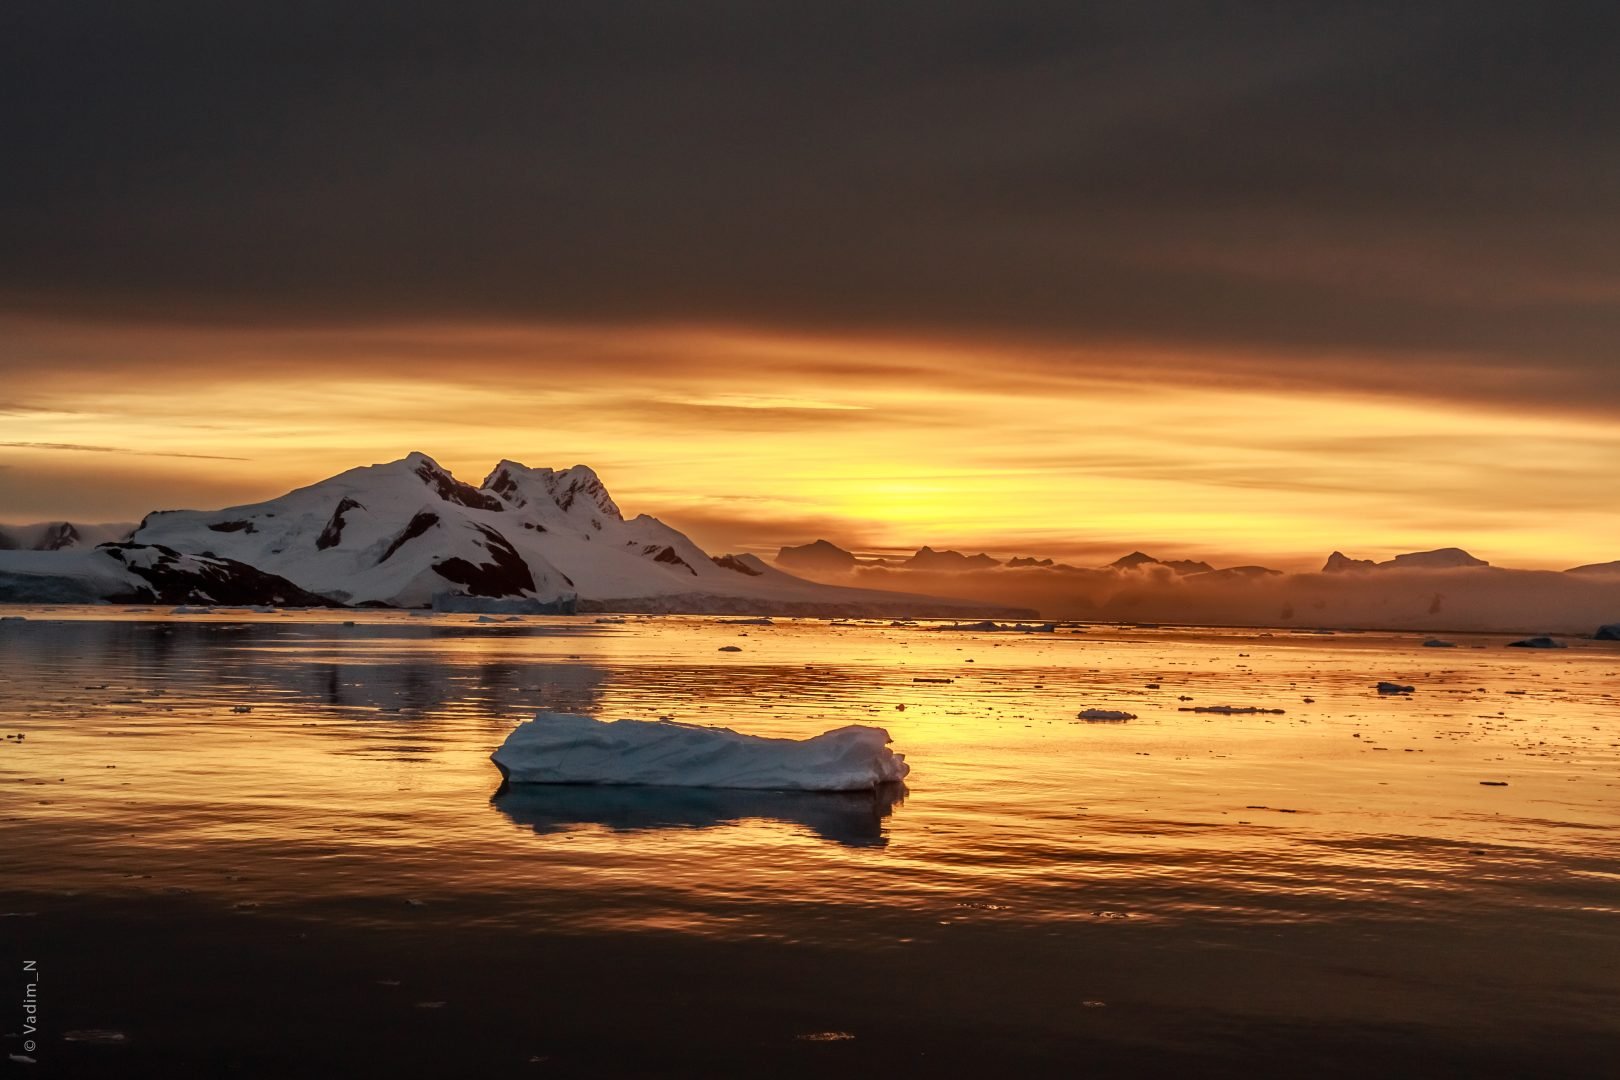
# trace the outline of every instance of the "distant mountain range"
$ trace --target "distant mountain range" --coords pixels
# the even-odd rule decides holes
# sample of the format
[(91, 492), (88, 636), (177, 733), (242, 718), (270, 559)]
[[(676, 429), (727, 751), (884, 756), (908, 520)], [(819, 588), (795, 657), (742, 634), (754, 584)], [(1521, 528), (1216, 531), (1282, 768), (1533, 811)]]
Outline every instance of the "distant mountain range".
[(592, 610), (907, 617), (1031, 616), (1031, 609), (816, 583), (791, 575), (747, 554), (710, 556), (680, 532), (645, 514), (626, 520), (596, 474), (585, 465), (557, 471), (502, 460), (477, 488), (459, 480), (425, 454), (414, 453), (395, 462), (358, 468), (266, 502), (211, 511), (154, 511), (136, 527), (55, 525), (6, 528), (7, 550), (0, 550), (0, 601), (333, 605), (525, 611)]
[[(997, 568), (1050, 570), (1056, 573), (1085, 573), (1145, 571), (1161, 567), (1178, 576), (1218, 575), (1230, 578), (1253, 578), (1283, 573), (1263, 566), (1245, 565), (1217, 569), (1206, 561), (1183, 559), (1162, 560), (1138, 550), (1100, 567), (1080, 567), (1026, 556), (1000, 560), (985, 553), (967, 555), (958, 551), (924, 546), (907, 558), (862, 558), (822, 538), (806, 545), (781, 547), (774, 560), (777, 565), (807, 573), (833, 574), (853, 571), (863, 567), (934, 572), (963, 573)], [(1387, 561), (1351, 558), (1338, 551), (1332, 552), (1321, 569), (1322, 573), (1347, 573), (1367, 571), (1487, 568), (1491, 564), (1456, 546), (1398, 555)], [(1620, 561), (1574, 567), (1564, 572), (1571, 574), (1620, 574)]]
[(825, 540), (779, 550), (777, 564), (828, 583), (899, 589), (1036, 607), (1048, 619), (1334, 628), (1408, 628), (1441, 631), (1473, 629), (1530, 632), (1593, 633), (1592, 626), (1613, 628), (1620, 613), (1620, 562), (1585, 565), (1560, 572), (1499, 568), (1456, 547), (1408, 553), (1380, 562), (1333, 552), (1317, 572), (1285, 573), (1256, 564), (1219, 567), (1198, 559), (1162, 559), (1138, 550), (1099, 566), (1077, 566), (1027, 555), (1005, 559), (925, 546), (910, 557), (862, 557)]

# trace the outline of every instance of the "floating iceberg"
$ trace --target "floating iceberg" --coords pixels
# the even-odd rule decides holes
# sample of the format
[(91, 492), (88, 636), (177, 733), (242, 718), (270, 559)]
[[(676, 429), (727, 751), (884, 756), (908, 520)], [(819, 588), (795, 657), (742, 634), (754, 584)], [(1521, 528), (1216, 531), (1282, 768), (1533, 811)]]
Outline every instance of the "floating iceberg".
[(881, 728), (853, 724), (804, 740), (767, 738), (670, 721), (602, 721), (579, 715), (543, 712), (514, 730), (491, 757), (506, 781), (516, 784), (603, 784), (794, 791), (859, 791), (902, 780), (910, 771), (903, 756), (888, 749), (889, 734)]

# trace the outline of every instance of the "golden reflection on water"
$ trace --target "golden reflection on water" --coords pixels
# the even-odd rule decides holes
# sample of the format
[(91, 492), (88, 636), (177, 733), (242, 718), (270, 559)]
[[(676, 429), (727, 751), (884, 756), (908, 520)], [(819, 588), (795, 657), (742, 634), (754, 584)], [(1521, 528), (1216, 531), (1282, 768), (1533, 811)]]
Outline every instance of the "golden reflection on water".
[[(27, 737), (0, 743), (8, 888), (105, 893), (187, 892), (246, 907), (325, 904), (356, 922), (401, 920), (420, 907), (440, 907), (465, 922), (656, 928), (716, 936), (885, 935), (890, 919), (931, 925), (1208, 920), (1438, 919), (1476, 911), (1610, 912), (1620, 821), (1620, 729), (1616, 723), (1620, 647), (1587, 641), (1551, 654), (1501, 648), (1507, 638), (1462, 635), (1460, 649), (1423, 649), (1418, 635), (1189, 630), (1095, 626), (1049, 634), (973, 633), (916, 626), (783, 620), (767, 626), (704, 618), (529, 618), (480, 623), (476, 617), (332, 612), (162, 616), (84, 609), (24, 609), (28, 621), (0, 623), (0, 729)], [(913, 765), (908, 791), (873, 797), (569, 789), (502, 792), (487, 754), (537, 708), (722, 725), (757, 734), (801, 737), (850, 722), (884, 725)], [(1283, 714), (1217, 716), (1183, 709), (1220, 704), (1265, 706)], [(1138, 719), (1109, 725), (1077, 721), (1083, 708), (1131, 711)], [(1383, 678), (1416, 685), (1414, 695), (1380, 696), (1372, 687)]]

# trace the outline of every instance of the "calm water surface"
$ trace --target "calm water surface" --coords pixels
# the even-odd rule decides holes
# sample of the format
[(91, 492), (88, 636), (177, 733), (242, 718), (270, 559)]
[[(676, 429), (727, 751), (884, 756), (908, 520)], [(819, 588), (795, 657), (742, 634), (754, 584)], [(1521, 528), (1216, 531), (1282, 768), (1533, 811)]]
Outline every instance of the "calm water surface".
[[(729, 966), (732, 979), (767, 979), (746, 957), (814, 954), (899, 973), (887, 1006), (779, 1004), (757, 1058), (818, 1069), (801, 1036), (833, 1030), (856, 1056), (903, 1016), (908, 1038), (1028, 1053), (1055, 1067), (1104, 1046), (1144, 1053), (1173, 1040), (1207, 1071), (1312, 1072), (1359, 1069), (1355, 1048), (1387, 1044), (1382, 1066), (1416, 1075), (1451, 1068), (1612, 1075), (1620, 1028), (1620, 645), (1581, 640), (1560, 651), (1505, 649), (1505, 636), (1453, 635), (1457, 648), (1422, 648), (1422, 635), (1084, 626), (1037, 635), (788, 620), (760, 626), (705, 618), (533, 618), (479, 623), (476, 616), (328, 613), (159, 615), (87, 609), (16, 609), (26, 620), (0, 622), (0, 732), (26, 736), (0, 743), (1, 934), (17, 944), (53, 912), (174, 904), (202, 919), (320, 928), (319, 933), (482, 934), (481, 941), (571, 938), (613, 964), (653, 941)], [(851, 721), (885, 726), (914, 767), (907, 790), (880, 797), (574, 788), (498, 789), (489, 752), (539, 708), (616, 718), (672, 718), (770, 736), (807, 736)], [(1077, 721), (1087, 707), (1136, 713), (1124, 724)], [(1225, 716), (1188, 709), (1248, 705), (1282, 712)], [(1279, 1029), (1290, 1031), (1286, 1063), (1263, 1057)], [(1380, 679), (1415, 685), (1412, 695), (1378, 695)]]

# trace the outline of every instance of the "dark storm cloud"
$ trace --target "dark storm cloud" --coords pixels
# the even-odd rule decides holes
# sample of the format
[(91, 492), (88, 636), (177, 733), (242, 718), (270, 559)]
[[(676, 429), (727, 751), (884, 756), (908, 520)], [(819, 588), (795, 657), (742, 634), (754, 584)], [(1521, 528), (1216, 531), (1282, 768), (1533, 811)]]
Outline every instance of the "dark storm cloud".
[(1453, 357), (1427, 389), (1469, 395), (1469, 371), (1480, 371), (1494, 396), (1526, 370), (1558, 401), (1620, 403), (1613, 348), (1620, 334), (1620, 71), (1612, 56), (1620, 12), (1610, 4), (1081, 4), (425, 3), (371, 4), (17, 3), (0, 12), (0, 123), (9, 166), (0, 173), (0, 306), (19, 314), (285, 325), (400, 319), (730, 323), (790, 330), (955, 335), (1079, 344), (1136, 341), (1300, 355), (1293, 377), (1327, 385), (1380, 380), (1312, 360), (1323, 350)]

